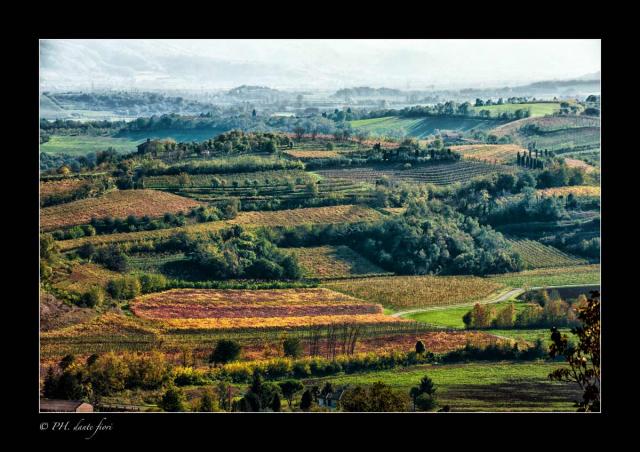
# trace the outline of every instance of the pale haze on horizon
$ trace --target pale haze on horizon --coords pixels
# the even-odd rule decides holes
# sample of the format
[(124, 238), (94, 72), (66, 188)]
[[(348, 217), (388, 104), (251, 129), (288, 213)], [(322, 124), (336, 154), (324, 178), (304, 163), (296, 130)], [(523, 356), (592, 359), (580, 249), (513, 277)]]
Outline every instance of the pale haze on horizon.
[(600, 71), (601, 40), (298, 40), (251, 39), (247, 40), (40, 40), (40, 84), (42, 90), (99, 88), (136, 89), (228, 89), (241, 85), (257, 85), (290, 90), (333, 90), (356, 86), (386, 87), (404, 89), (497, 87), (512, 86), (545, 80), (559, 80), (577, 78)]

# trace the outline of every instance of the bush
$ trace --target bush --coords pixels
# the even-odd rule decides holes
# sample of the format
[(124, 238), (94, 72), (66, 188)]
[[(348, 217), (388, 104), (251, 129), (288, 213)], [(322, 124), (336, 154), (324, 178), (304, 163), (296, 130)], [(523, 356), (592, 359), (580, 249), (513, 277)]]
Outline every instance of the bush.
[(107, 285), (107, 291), (112, 298), (119, 300), (127, 300), (132, 299), (141, 294), (141, 284), (137, 277), (133, 276), (127, 276), (115, 280), (111, 280)]
[(164, 290), (167, 285), (167, 280), (165, 276), (160, 274), (142, 274), (139, 278), (141, 288), (141, 292), (145, 294), (159, 291)]
[(159, 406), (165, 411), (172, 412), (176, 412), (185, 411), (185, 397), (183, 393), (179, 388), (175, 387), (170, 387), (165, 393), (160, 401)]
[(218, 341), (215, 348), (210, 357), (209, 361), (216, 364), (221, 364), (230, 362), (238, 359), (240, 355), (241, 351), (241, 347), (236, 341), (223, 339)]
[(437, 404), (434, 398), (430, 394), (424, 393), (418, 396), (415, 401), (415, 404), (418, 411), (430, 411), (436, 408)]
[(283, 350), (285, 356), (295, 358), (299, 357), (302, 353), (302, 345), (300, 339), (296, 337), (288, 337), (283, 342)]
[(105, 297), (104, 291), (101, 287), (97, 286), (93, 286), (86, 292), (82, 295), (81, 300), (82, 305), (92, 308), (103, 304)]

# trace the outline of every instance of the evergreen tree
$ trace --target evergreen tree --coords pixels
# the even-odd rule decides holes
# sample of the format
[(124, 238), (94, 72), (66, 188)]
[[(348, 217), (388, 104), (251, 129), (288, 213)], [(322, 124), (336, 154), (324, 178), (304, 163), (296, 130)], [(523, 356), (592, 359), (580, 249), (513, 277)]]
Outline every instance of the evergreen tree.
[(300, 403), (300, 409), (304, 411), (306, 411), (310, 409), (313, 401), (311, 393), (309, 390), (305, 390), (302, 396)]
[(273, 398), (273, 400), (271, 404), (271, 408), (273, 411), (274, 412), (280, 412), (281, 410), (281, 403), (279, 395), (276, 393)]

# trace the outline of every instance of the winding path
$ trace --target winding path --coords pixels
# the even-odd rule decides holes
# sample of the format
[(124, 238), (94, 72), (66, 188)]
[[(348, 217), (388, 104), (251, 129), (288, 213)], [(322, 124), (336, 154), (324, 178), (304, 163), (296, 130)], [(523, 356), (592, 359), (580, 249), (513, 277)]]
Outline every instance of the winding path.
[[(391, 314), (392, 317), (403, 317), (415, 313), (445, 310), (462, 307), (472, 307), (476, 304), (489, 304), (501, 302), (520, 295), (525, 292), (525, 288), (514, 288), (494, 294), (482, 300), (478, 300), (470, 302), (439, 306), (434, 306), (401, 311)], [(547, 286), (541, 287), (530, 287), (526, 290), (531, 290), (548, 289), (570, 287), (581, 287), (592, 286), (589, 284), (575, 284), (573, 285)]]
[(524, 292), (524, 289), (520, 288), (512, 289), (505, 292), (504, 291), (493, 295), (483, 300), (455, 304), (440, 306), (434, 306), (401, 311), (391, 314), (392, 317), (401, 317), (415, 313), (435, 311), (463, 307), (471, 307), (477, 304), (487, 304), (496, 303), (507, 300), (512, 297), (517, 296)]

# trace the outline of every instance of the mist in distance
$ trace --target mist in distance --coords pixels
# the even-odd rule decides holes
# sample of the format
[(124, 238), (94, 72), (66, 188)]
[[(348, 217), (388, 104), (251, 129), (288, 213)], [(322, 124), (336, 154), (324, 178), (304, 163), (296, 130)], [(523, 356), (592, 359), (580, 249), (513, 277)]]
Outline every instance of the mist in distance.
[(258, 40), (40, 40), (40, 90), (127, 89), (227, 90), (240, 85), (258, 85), (283, 90), (331, 91), (356, 86), (386, 87), (400, 89), (451, 89), (513, 86), (544, 80), (561, 80), (599, 77), (601, 48), (599, 40)]

